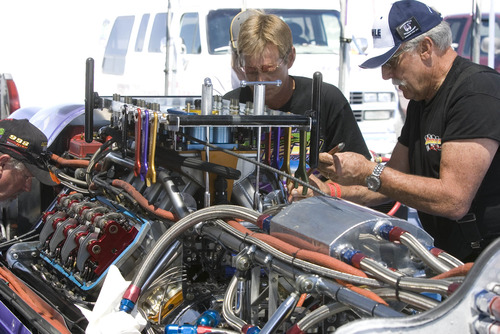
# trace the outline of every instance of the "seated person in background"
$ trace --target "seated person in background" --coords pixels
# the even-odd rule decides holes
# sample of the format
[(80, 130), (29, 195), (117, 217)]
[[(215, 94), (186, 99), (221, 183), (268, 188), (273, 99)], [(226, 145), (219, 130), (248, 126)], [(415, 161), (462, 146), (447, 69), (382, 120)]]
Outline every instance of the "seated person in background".
[[(268, 108), (302, 115), (311, 109), (312, 87), (312, 79), (308, 78), (288, 75), (288, 71), (293, 65), (296, 55), (290, 28), (279, 16), (255, 11), (244, 20), (232, 20), (230, 36), (235, 36), (235, 30), (239, 31), (237, 41), (238, 63), (242, 74), (247, 81), (269, 81), (282, 80), (282, 86), (266, 86), (265, 103)], [(340, 90), (331, 84), (323, 83), (322, 87), (321, 104), (320, 135), (322, 143), (321, 151), (328, 151), (341, 142), (345, 143), (345, 151), (357, 152), (370, 160), (371, 157), (348, 102)], [(237, 88), (225, 94), (224, 99), (238, 99), (240, 103), (253, 102), (253, 87)]]
[(306, 44), (307, 42), (307, 40), (301, 36), (303, 33), (302, 27), (298, 24), (293, 22), (288, 24), (291, 30), (294, 44)]

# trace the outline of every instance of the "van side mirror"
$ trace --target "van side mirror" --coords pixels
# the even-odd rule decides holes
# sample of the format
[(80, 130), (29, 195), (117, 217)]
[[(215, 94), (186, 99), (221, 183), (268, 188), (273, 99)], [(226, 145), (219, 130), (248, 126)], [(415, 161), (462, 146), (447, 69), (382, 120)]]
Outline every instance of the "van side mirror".
[(175, 38), (174, 42), (173, 42), (175, 46), (175, 49), (178, 50), (181, 55), (183, 55), (187, 54), (187, 48), (185, 43), (184, 42), (183, 38), (179, 37), (177, 38)]
[(366, 54), (366, 50), (368, 49), (368, 41), (366, 38), (362, 37), (358, 38), (353, 38), (353, 40), (358, 50), (359, 54)]
[(162, 53), (166, 53), (167, 49), (167, 37), (163, 37), (160, 42), (160, 49)]

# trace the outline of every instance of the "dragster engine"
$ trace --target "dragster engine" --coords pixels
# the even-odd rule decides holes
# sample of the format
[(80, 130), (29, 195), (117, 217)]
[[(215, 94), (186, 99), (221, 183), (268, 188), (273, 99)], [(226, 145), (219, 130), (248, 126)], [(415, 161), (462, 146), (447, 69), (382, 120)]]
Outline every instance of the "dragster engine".
[[(500, 240), (495, 241), (474, 263), (464, 263), (434, 246), (432, 237), (416, 223), (324, 194), (293, 203), (287, 201), (286, 181), (310, 187), (306, 179), (292, 176), (290, 162), (300, 168), (316, 163), (301, 156), (294, 162), (289, 153), (292, 130), (298, 130), (301, 137), (311, 131), (311, 146), (317, 133), (315, 110), (305, 116), (280, 113), (263, 107), (262, 96), (256, 96), (254, 105), (242, 105), (213, 96), (208, 78), (203, 84), (201, 97), (105, 97), (91, 103), (95, 131), (88, 133), (88, 123), (83, 128), (83, 107), (40, 110), (32, 121), (44, 120), (51, 156), (50, 168), (60, 181), (48, 206), (26, 235), (1, 243), (6, 266), (61, 316), (69, 333), (82, 333), (104, 323), (106, 318), (86, 320), (83, 309), (93, 313), (104, 302), (112, 302), (111, 313), (139, 316), (144, 320), (139, 331), (143, 333), (379, 333), (392, 332), (427, 333), (434, 331), (465, 333), (494, 333), (500, 329)], [(104, 298), (109, 272), (119, 272), (128, 287), (113, 299)], [(52, 332), (43, 321), (32, 321), (29, 329), (34, 333)], [(125, 325), (114, 320), (111, 327)]]

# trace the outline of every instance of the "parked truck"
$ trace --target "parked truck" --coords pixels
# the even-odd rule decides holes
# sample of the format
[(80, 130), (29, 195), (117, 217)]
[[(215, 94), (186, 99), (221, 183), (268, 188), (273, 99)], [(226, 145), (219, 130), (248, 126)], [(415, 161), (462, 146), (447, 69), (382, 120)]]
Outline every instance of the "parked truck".
[[(459, 55), (469, 59), (473, 59), (473, 35), (474, 25), (473, 16), (470, 14), (456, 14), (445, 17), (445, 19), (450, 25), (453, 36), (453, 46)], [(478, 62), (483, 65), (488, 65), (489, 44), (493, 44), (494, 69), (500, 72), (500, 13), (496, 13), (494, 23), (494, 35), (490, 36), (489, 14), (483, 14), (479, 26), (478, 24), (479, 42), (479, 58)]]

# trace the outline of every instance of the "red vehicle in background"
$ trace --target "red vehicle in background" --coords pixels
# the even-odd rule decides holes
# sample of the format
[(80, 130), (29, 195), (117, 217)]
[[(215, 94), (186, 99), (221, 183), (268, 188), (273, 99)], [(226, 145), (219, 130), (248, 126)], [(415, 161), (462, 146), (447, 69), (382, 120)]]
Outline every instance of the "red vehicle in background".
[[(472, 43), (473, 17), (469, 14), (458, 14), (445, 17), (445, 19), (450, 25), (453, 36), (453, 46), (460, 56), (465, 58), (472, 59)], [(488, 65), (489, 32), (489, 15), (483, 13), (479, 32), (481, 40), (480, 43), (480, 63), (484, 65)], [(500, 13), (495, 14), (495, 37), (494, 68), (498, 71), (500, 71)]]

